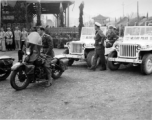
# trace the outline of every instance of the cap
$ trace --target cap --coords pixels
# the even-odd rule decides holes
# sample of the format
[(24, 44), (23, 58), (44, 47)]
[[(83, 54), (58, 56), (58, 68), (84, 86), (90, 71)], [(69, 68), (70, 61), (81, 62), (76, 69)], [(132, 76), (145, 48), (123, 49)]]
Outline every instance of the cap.
[(111, 29), (113, 29), (115, 27), (111, 25), (110, 24), (108, 28)]
[(101, 27), (101, 24), (97, 22), (95, 22), (95, 25), (99, 27)]

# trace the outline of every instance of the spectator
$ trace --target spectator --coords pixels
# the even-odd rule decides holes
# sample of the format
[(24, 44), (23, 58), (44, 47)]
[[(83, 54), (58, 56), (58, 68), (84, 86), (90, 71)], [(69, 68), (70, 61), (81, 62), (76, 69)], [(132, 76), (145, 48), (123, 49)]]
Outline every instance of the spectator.
[(7, 28), (6, 37), (6, 42), (7, 44), (6, 49), (8, 50), (12, 50), (13, 38), (13, 34), (10, 28)]
[(20, 49), (21, 47), (20, 48), (21, 44), (20, 46), (21, 42), (20, 40), (21, 38), (21, 32), (18, 27), (14, 28), (17, 30), (14, 31), (15, 41), (15, 45), (16, 49)]
[(0, 31), (0, 37), (1, 45), (2, 49), (0, 50), (5, 51), (6, 51), (5, 38), (6, 33), (5, 32), (3, 28), (1, 28)]
[(28, 34), (28, 33), (25, 28), (23, 28), (21, 34), (21, 51), (23, 49), (23, 45), (26, 45), (26, 41)]

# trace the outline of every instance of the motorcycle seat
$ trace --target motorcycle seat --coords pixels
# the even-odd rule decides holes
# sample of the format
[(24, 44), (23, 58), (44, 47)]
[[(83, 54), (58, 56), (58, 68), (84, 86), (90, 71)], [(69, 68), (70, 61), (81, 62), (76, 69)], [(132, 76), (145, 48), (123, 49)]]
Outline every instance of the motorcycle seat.
[(13, 59), (11, 57), (7, 56), (2, 56), (1, 55), (0, 60), (11, 59)]

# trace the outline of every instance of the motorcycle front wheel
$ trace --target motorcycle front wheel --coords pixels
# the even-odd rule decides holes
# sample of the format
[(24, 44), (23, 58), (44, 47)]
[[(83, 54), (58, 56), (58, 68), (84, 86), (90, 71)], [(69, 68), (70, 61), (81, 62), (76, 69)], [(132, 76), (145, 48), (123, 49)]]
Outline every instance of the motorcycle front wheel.
[(28, 79), (26, 74), (22, 67), (18, 68), (17, 70), (13, 71), (10, 77), (10, 83), (13, 89), (14, 88), (16, 90), (21, 90), (26, 89), (26, 88), (29, 84), (30, 83), (29, 79)]
[(0, 73), (0, 81), (6, 80), (9, 75), (10, 75), (11, 71), (12, 70), (9, 70), (5, 73)]

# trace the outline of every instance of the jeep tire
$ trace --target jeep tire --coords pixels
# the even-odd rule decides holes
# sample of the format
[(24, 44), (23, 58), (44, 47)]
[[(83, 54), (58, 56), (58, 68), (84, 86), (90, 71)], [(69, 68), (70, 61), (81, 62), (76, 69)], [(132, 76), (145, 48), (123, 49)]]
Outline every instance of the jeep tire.
[[(91, 67), (93, 64), (94, 57), (95, 53), (95, 51), (90, 51), (87, 56), (87, 63), (88, 67)], [(100, 63), (100, 56), (97, 60), (96, 68)]]
[(94, 51), (90, 51), (87, 56), (87, 63), (88, 67), (91, 67), (92, 63), (92, 60), (95, 53)]
[(152, 54), (145, 54), (142, 59), (141, 70), (142, 74), (147, 75), (151, 74), (152, 72)]
[[(118, 70), (120, 66), (120, 64), (114, 64), (116, 63), (112, 61), (108, 61), (107, 59), (107, 64), (109, 69), (113, 71), (116, 70)], [(117, 53), (118, 52), (114, 51), (112, 52), (108, 55), (108, 59), (110, 56), (112, 58), (116, 58), (117, 57)]]

